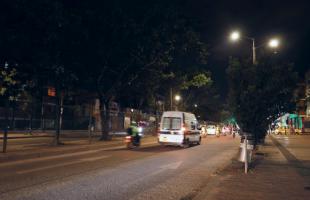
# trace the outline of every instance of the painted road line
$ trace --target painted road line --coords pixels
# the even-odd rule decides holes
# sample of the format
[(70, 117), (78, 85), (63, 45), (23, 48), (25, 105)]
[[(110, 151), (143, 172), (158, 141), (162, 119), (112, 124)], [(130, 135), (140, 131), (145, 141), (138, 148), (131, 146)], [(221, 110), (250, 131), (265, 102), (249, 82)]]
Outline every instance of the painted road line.
[(79, 160), (63, 163), (52, 165), (46, 166), (44, 167), (34, 168), (26, 170), (21, 170), (16, 172), (16, 174), (20, 174), (19, 175), (28, 173), (40, 171), (45, 170), (51, 169), (59, 167), (62, 167), (70, 165), (79, 164), (85, 162), (94, 161), (107, 158), (111, 156), (108, 155), (105, 155), (103, 156), (91, 158), (79, 159)]
[[(125, 147), (125, 143), (124, 145), (119, 145), (112, 147), (100, 148), (100, 149), (84, 151), (72, 153), (68, 153), (59, 155), (50, 156), (34, 158), (27, 159), (15, 161), (8, 162), (4, 163), (0, 163), (0, 167), (5, 167), (12, 166), (16, 165), (25, 164), (36, 162), (46, 161), (55, 159), (71, 157), (75, 156), (88, 155), (86, 154), (96, 153), (101, 151), (112, 150), (118, 149), (123, 146)], [(141, 144), (143, 145), (158, 144), (156, 143), (158, 142), (146, 142)]]
[(64, 154), (51, 156), (35, 158), (28, 159), (15, 161), (4, 163), (2, 163), (1, 162), (0, 167), (4, 167), (21, 164), (25, 164), (30, 163), (44, 161), (51, 160), (55, 159), (64, 158), (75, 156), (79, 156), (94, 153), (95, 153), (105, 150), (103, 149), (98, 149), (96, 150), (91, 150), (79, 152), (71, 153)]
[[(158, 143), (157, 141), (155, 142), (149, 142), (141, 143), (141, 146), (138, 148), (136, 149), (143, 149), (145, 147), (155, 146), (159, 144)], [(104, 151), (115, 150), (119, 150), (120, 148), (120, 147), (125, 150), (127, 149), (125, 142), (124, 145), (113, 147), (111, 147), (103, 149)]]
[(147, 174), (141, 175), (133, 180), (132, 180), (127, 184), (122, 186), (122, 188), (127, 188), (131, 187), (131, 186), (136, 184), (141, 181), (143, 181), (143, 180), (159, 174), (169, 170), (175, 170), (179, 168), (182, 163), (182, 161), (178, 161), (176, 162), (175, 162), (167, 164), (161, 166), (157, 169)]
[(112, 156), (109, 155), (102, 155), (104, 156), (99, 156), (87, 158), (81, 159), (79, 160), (86, 161), (95, 161), (110, 157)]

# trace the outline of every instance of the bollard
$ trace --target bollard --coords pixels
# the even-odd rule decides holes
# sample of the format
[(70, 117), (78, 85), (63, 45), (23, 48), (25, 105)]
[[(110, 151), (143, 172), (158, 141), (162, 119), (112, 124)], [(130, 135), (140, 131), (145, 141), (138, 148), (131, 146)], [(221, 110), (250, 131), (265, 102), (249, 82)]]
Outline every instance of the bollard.
[(248, 135), (244, 135), (245, 137), (243, 141), (240, 146), (240, 155), (239, 160), (240, 162), (244, 162), (244, 173), (247, 174), (249, 166), (250, 161), (251, 163), (252, 155), (253, 147), (254, 147), (248, 139)]
[(245, 161), (244, 164), (245, 162), (244, 166), (245, 174), (247, 174), (248, 170), (248, 161), (247, 146), (247, 135), (245, 135), (244, 143), (245, 145), (245, 151), (244, 149), (245, 153)]

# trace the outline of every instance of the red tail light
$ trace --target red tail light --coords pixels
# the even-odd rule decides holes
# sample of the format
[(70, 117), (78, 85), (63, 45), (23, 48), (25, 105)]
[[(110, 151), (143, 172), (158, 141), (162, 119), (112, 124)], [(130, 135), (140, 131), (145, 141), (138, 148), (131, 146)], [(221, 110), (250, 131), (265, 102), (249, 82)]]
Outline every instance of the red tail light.
[(187, 129), (186, 128), (184, 124), (183, 123), (181, 130), (185, 133)]
[(160, 131), (157, 131), (157, 136), (159, 137), (161, 133)]
[(131, 136), (126, 136), (125, 138), (125, 142), (131, 142)]

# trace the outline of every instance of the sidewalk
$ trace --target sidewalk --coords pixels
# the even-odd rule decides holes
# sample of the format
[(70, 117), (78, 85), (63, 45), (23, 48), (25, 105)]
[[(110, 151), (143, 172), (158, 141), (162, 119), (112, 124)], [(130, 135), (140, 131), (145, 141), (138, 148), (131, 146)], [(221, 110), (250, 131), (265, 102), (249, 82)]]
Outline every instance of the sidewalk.
[[(261, 146), (255, 156), (255, 160), (252, 164), (252, 168), (248, 174), (244, 174), (243, 165), (237, 161), (233, 161), (232, 164), (213, 176), (210, 180), (197, 196), (193, 199), (198, 200), (206, 199), (209, 200), (246, 200), (250, 199), (259, 200), (270, 200), (295, 199), (301, 200), (310, 198), (310, 184), (309, 180), (310, 170), (306, 165), (302, 165), (300, 161), (292, 159), (286, 155), (285, 149), (276, 139), (271, 136), (267, 136), (265, 145)], [(310, 148), (309, 146), (305, 148)]]

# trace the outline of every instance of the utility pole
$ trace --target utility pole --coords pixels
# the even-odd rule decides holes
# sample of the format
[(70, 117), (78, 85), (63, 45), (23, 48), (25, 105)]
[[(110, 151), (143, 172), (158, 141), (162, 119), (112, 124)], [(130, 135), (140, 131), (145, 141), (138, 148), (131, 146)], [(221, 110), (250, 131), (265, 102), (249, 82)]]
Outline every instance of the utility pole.
[(253, 38), (251, 38), (252, 42), (252, 52), (253, 66), (256, 62), (256, 54), (255, 39)]
[(89, 140), (89, 144), (91, 144), (92, 138), (92, 133), (94, 130), (94, 123), (92, 118), (93, 112), (93, 104), (91, 100), (89, 107), (90, 105), (89, 112), (89, 123), (88, 128)]
[(45, 128), (44, 125), (45, 127), (44, 113), (44, 97), (42, 97), (42, 98), (41, 102), (42, 100), (41, 105), (41, 126), (40, 124), (42, 132), (45, 132)]
[(244, 158), (245, 162), (245, 166), (244, 171), (245, 169), (245, 174), (247, 174), (248, 170), (248, 160), (247, 145), (247, 134), (245, 134), (244, 142), (244, 146), (245, 150), (244, 149), (245, 153), (245, 160)]

